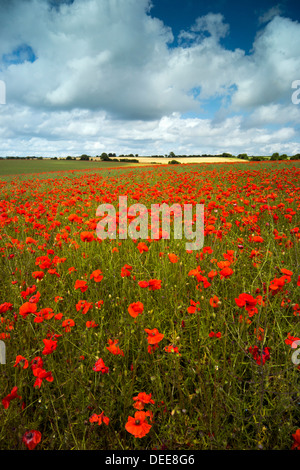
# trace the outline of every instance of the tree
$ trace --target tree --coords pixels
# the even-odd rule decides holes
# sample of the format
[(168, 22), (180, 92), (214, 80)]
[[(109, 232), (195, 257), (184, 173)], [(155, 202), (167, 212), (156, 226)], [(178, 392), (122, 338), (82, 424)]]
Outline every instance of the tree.
[(109, 161), (111, 160), (107, 154), (108, 153), (103, 152), (100, 157), (102, 161)]
[(230, 157), (231, 159), (232, 155), (229, 153), (224, 152), (221, 156), (222, 157)]

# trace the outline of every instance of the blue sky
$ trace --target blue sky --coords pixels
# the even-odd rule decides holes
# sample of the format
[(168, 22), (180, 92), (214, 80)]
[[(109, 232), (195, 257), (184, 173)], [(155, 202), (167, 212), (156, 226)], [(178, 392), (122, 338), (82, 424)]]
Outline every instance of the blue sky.
[(254, 1), (218, 0), (207, 2), (196, 0), (3, 0), (0, 4), (0, 80), (6, 84), (6, 104), (0, 104), (0, 156), (13, 155), (62, 156), (87, 154), (98, 155), (104, 152), (146, 155), (168, 154), (171, 150), (178, 154), (216, 154), (227, 152), (234, 154), (269, 155), (275, 152), (291, 154), (300, 153), (300, 105), (292, 104), (292, 81), (300, 79), (300, 6), (293, 0), (274, 2), (268, 0)]
[(271, 17), (277, 13), (295, 20), (300, 21), (300, 6), (298, 0), (284, 0), (281, 2), (275, 2), (271, 0), (215, 0), (206, 2), (197, 0), (152, 0), (153, 6), (151, 10), (151, 15), (159, 18), (172, 28), (173, 33), (175, 37), (174, 45), (178, 44), (176, 39), (181, 30), (189, 28), (194, 22), (196, 18), (211, 13), (220, 13), (224, 16), (225, 20), (230, 26), (230, 33), (221, 42), (227, 48), (233, 50), (237, 48), (242, 48), (247, 54), (251, 51), (254, 39), (257, 33), (265, 25), (264, 21)]

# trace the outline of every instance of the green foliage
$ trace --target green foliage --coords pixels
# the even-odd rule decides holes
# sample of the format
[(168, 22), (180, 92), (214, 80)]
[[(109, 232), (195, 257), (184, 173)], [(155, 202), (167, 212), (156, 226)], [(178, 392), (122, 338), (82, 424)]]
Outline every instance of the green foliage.
[[(12, 400), (7, 410), (0, 401), (0, 449), (23, 450), (22, 436), (25, 430), (38, 429), (43, 435), (37, 449), (43, 450), (242, 450), (290, 450), (292, 443), (292, 435), (299, 426), (300, 412), (299, 370), (291, 361), (292, 347), (285, 342), (288, 334), (300, 336), (299, 319), (292, 310), (299, 300), (298, 270), (299, 262), (299, 237), (291, 229), (299, 226), (299, 199), (291, 187), (298, 183), (300, 163), (258, 161), (233, 164), (178, 166), (128, 170), (104, 163), (97, 164), (101, 171), (87, 171), (84, 162), (33, 162), (41, 172), (41, 164), (54, 168), (73, 169), (56, 176), (14, 177), (1, 182), (2, 199), (7, 217), (2, 217), (0, 270), (1, 274), (1, 303), (13, 302), (13, 309), (1, 313), (1, 333), (11, 333), (6, 342), (7, 362), (1, 366), (0, 387), (2, 400), (16, 385), (22, 400)], [(95, 214), (99, 203), (115, 196), (117, 187), (133, 196), (149, 207), (150, 203), (167, 200), (184, 202), (186, 196), (197, 201), (205, 199), (208, 232), (205, 237), (205, 249), (190, 253), (186, 251), (184, 239), (146, 241), (149, 250), (141, 253), (137, 248), (139, 241), (129, 239), (81, 241), (80, 234), (90, 228), (94, 232)], [(140, 392), (151, 393), (155, 402), (145, 408), (153, 413), (152, 429), (145, 437), (138, 439), (128, 433), (124, 426), (129, 416), (134, 416), (134, 398)], [(70, 333), (65, 331), (60, 320), (53, 317), (37, 324), (34, 313), (24, 318), (18, 312), (25, 300), (20, 293), (33, 284), (41, 295), (37, 309), (51, 307), (55, 314), (63, 313), (63, 319), (72, 318), (76, 322)], [(35, 388), (32, 370), (14, 366), (18, 353), (30, 360), (41, 355), (46, 370), (53, 372), (54, 382), (44, 380), (40, 388)], [(266, 304), (257, 304), (257, 312), (252, 315), (234, 301), (243, 291), (262, 298)], [(232, 256), (233, 275), (229, 278), (213, 277), (209, 286), (204, 287), (202, 279)], [(156, 328), (165, 335), (158, 349), (148, 354), (145, 328)], [(268, 287), (272, 279), (280, 277), (284, 268), (293, 270), (292, 280), (273, 296)], [(39, 282), (31, 274), (41, 268), (35, 263), (39, 256), (49, 256), (56, 272), (43, 268), (45, 275)], [(249, 352), (249, 346), (270, 347), (270, 359), (259, 365)], [(43, 355), (43, 340), (49, 335), (57, 335), (58, 347), (52, 354)], [(139, 287), (138, 280), (162, 279), (162, 289), (152, 291)], [(134, 319), (128, 312), (129, 304), (138, 300), (144, 304), (144, 312)], [(107, 348), (109, 338), (118, 340), (124, 356), (112, 354)], [(109, 424), (92, 424), (89, 420), (92, 414), (103, 412), (110, 420)], [(93, 365), (101, 356), (110, 370), (108, 374), (93, 371)], [(73, 287), (77, 279), (87, 279), (89, 288), (83, 293)], [(91, 302), (91, 308), (86, 314), (76, 308), (81, 299)], [(103, 279), (98, 283), (89, 277), (95, 269), (102, 269)], [(121, 277), (121, 269), (126, 264), (132, 266), (131, 276)], [(190, 299), (199, 302), (199, 310), (189, 314)], [(178, 263), (170, 263), (169, 252), (179, 256)], [(170, 344), (178, 347), (179, 353), (165, 351)], [(87, 329), (87, 320), (94, 320), (99, 326)], [(215, 294), (221, 303), (214, 307), (210, 301)], [(265, 242), (254, 242), (252, 238), (259, 233)], [(28, 236), (37, 240), (36, 244), (25, 243)], [(14, 329), (6, 330), (7, 320), (13, 322)], [(83, 221), (68, 219), (76, 213)], [(209, 336), (212, 331), (222, 333), (221, 337)], [(101, 299), (104, 303), (98, 309), (94, 305)], [(189, 273), (197, 268), (198, 277)]]

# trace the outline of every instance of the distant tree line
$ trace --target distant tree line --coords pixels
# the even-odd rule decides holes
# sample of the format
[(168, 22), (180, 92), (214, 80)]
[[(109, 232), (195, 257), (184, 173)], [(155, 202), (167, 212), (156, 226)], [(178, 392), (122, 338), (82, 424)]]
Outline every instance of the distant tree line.
[[(214, 157), (225, 158), (235, 158), (250, 161), (265, 161), (270, 160), (274, 161), (285, 160), (300, 160), (300, 154), (298, 153), (292, 156), (285, 154), (274, 153), (270, 156), (260, 156), (254, 155), (250, 156), (246, 153), (242, 153), (235, 156), (229, 153), (224, 152), (220, 154), (179, 155), (172, 152), (168, 154), (162, 155), (152, 155), (148, 158), (172, 158), (172, 164), (177, 163), (176, 158), (210, 158)], [(134, 163), (139, 163), (138, 154), (119, 155), (117, 159), (116, 153), (106, 153), (104, 152), (100, 155), (93, 157), (83, 153), (80, 157), (68, 156), (67, 155), (66, 160), (74, 160), (89, 161), (98, 158), (102, 161), (129, 162)], [(35, 159), (39, 160), (44, 159), (44, 157), (28, 156), (24, 157), (16, 156), (7, 156), (5, 157), (0, 157), (0, 159), (7, 159), (11, 160), (16, 159)], [(48, 157), (52, 160), (57, 160), (57, 157)]]

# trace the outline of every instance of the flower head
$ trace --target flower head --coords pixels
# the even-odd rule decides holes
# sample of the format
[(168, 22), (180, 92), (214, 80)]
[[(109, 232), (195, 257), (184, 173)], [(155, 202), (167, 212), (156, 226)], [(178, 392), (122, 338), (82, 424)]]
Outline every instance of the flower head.
[(89, 419), (90, 422), (93, 423), (98, 423), (96, 424), (101, 425), (103, 423), (105, 423), (107, 426), (109, 423), (109, 418), (103, 414), (105, 413), (103, 412), (100, 414), (98, 414), (94, 413)]
[(133, 400), (136, 402), (133, 407), (139, 410), (143, 410), (145, 405), (150, 403), (153, 404), (156, 402), (151, 398), (151, 393), (149, 394), (144, 393), (146, 392), (141, 392), (135, 397), (133, 397)]
[(29, 430), (31, 431), (26, 431), (24, 435), (23, 434), (22, 442), (25, 443), (25, 444), (29, 450), (33, 450), (40, 441), (42, 436), (40, 431), (34, 430)]
[(74, 290), (80, 289), (82, 293), (85, 292), (88, 288), (87, 282), (83, 280), (76, 280), (74, 288), (76, 289)]
[(115, 355), (119, 355), (124, 356), (124, 352), (117, 346), (118, 341), (116, 338), (113, 342), (111, 339), (108, 340), (109, 344), (110, 345), (105, 348), (111, 352), (111, 353)]
[(145, 411), (137, 411), (134, 417), (129, 416), (125, 428), (128, 432), (134, 435), (134, 437), (141, 438), (145, 436), (150, 430), (152, 426), (146, 421), (147, 416)]
[(159, 343), (164, 337), (164, 334), (160, 333), (159, 332), (157, 328), (155, 328), (151, 330), (149, 329), (145, 329), (144, 331), (148, 334), (147, 341), (148, 339), (148, 344), (151, 345)]
[(130, 315), (134, 318), (136, 318), (138, 315), (143, 313), (144, 307), (143, 303), (139, 301), (137, 302), (131, 303), (128, 308), (128, 311)]
[(97, 360), (93, 368), (93, 370), (97, 372), (100, 371), (102, 374), (110, 372), (109, 371), (109, 369), (105, 364), (102, 358), (101, 358)]

